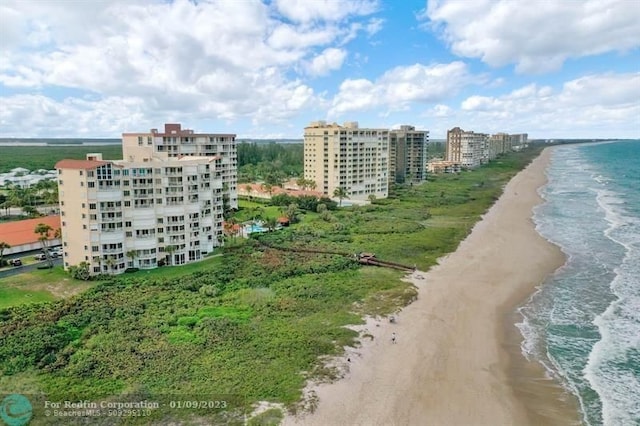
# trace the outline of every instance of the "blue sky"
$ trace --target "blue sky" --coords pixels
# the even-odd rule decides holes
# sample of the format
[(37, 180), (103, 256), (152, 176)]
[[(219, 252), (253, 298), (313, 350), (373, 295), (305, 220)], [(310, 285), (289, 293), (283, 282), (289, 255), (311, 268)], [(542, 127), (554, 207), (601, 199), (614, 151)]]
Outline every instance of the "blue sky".
[(176, 121), (197, 131), (235, 133), (241, 138), (301, 138), (304, 126), (313, 120), (358, 121), (362, 127), (395, 127), (405, 123), (430, 131), (432, 139), (444, 138), (447, 129), (457, 126), (479, 132), (529, 133), (531, 138), (640, 138), (640, 0), (527, 1), (499, 0), (430, 1), (326, 0), (290, 0), (146, 1), (138, 0), (46, 1), (6, 0), (0, 3), (0, 137), (118, 137), (124, 131), (143, 131)]

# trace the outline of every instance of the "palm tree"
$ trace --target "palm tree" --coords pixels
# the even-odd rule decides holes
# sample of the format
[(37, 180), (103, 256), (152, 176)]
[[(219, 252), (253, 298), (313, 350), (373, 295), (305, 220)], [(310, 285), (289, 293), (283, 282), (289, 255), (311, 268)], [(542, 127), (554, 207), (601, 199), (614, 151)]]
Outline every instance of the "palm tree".
[(247, 193), (249, 201), (251, 201), (251, 196), (253, 189), (252, 191), (252, 186), (248, 184), (248, 185), (245, 186), (245, 190)]
[(277, 219), (273, 217), (266, 218), (265, 225), (269, 231), (273, 231), (276, 227), (278, 222), (277, 223)]
[(137, 256), (137, 250), (130, 250), (126, 252), (126, 256), (131, 259), (131, 267), (135, 267), (135, 265), (134, 263)]
[(172, 245), (170, 245), (165, 247), (165, 253), (167, 253), (167, 257), (168, 261), (167, 260), (168, 265), (172, 265), (173, 263), (173, 259), (172, 255), (176, 250), (176, 246)]
[(308, 185), (309, 189), (314, 190), (317, 188), (317, 183), (313, 180), (308, 180)]
[(291, 224), (295, 223), (297, 218), (298, 205), (296, 203), (292, 203), (286, 208), (285, 215)]
[(376, 198), (375, 194), (370, 194), (368, 197), (369, 201), (373, 204), (375, 202)]
[(39, 223), (35, 228), (34, 232), (39, 235), (38, 240), (41, 242), (49, 267), (53, 267), (53, 262), (48, 249), (49, 235), (53, 228), (49, 225), (43, 223)]
[(109, 272), (112, 273), (113, 271), (113, 267), (115, 266), (116, 262), (116, 261), (113, 256), (109, 256), (105, 261), (105, 263), (108, 267), (109, 268)]
[(339, 206), (341, 207), (342, 200), (345, 199), (349, 199), (348, 192), (347, 188), (341, 187), (337, 187), (334, 191), (333, 196), (339, 199)]
[(262, 189), (269, 194), (270, 199), (271, 198), (273, 191), (273, 185), (269, 183), (265, 183), (263, 184), (262, 185)]
[(300, 189), (305, 190), (306, 190), (309, 185), (309, 180), (308, 180), (303, 177), (301, 177), (296, 180), (296, 183)]
[(11, 246), (7, 243), (3, 241), (0, 241), (0, 265), (1, 267), (3, 263), (2, 259), (3, 259), (4, 250), (7, 249), (11, 248)]

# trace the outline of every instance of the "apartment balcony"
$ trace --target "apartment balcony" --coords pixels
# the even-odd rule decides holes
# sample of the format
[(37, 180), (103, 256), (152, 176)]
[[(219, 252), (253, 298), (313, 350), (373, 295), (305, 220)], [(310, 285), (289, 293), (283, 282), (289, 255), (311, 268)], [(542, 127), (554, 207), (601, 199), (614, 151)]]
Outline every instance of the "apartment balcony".
[(122, 210), (122, 206), (118, 206), (116, 207), (101, 207), (98, 209), (102, 212), (121, 212)]
[(116, 201), (121, 199), (123, 195), (121, 190), (118, 188), (116, 189), (102, 189), (97, 191), (96, 201)]
[(101, 222), (106, 223), (117, 223), (117, 222), (121, 223), (123, 220), (122, 216), (117, 216), (119, 217), (101, 217)]
[(156, 248), (157, 244), (157, 242), (155, 238), (136, 238), (133, 243), (133, 247), (138, 250), (150, 250)]
[(109, 255), (118, 254), (122, 254), (123, 250), (123, 248), (118, 248), (116, 249), (104, 249), (100, 252), (103, 254)]
[(104, 231), (100, 233), (97, 237), (95, 241), (92, 234), (92, 242), (99, 242), (104, 244), (113, 243), (119, 243), (125, 241), (125, 236), (123, 230), (117, 231), (110, 231), (108, 232)]

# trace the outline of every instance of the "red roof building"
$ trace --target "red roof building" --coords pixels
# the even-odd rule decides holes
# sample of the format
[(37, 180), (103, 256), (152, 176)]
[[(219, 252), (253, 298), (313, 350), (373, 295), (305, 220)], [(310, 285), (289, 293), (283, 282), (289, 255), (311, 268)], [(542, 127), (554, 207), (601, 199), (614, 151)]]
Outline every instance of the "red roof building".
[(5, 250), (4, 255), (39, 249), (41, 246), (39, 239), (39, 235), (35, 233), (35, 228), (41, 223), (48, 225), (52, 228), (49, 240), (49, 245), (60, 245), (60, 240), (54, 238), (55, 230), (61, 228), (61, 220), (59, 215), (50, 215), (37, 218), (17, 221), (13, 221), (0, 224), (0, 242), (4, 242), (10, 245), (10, 249)]

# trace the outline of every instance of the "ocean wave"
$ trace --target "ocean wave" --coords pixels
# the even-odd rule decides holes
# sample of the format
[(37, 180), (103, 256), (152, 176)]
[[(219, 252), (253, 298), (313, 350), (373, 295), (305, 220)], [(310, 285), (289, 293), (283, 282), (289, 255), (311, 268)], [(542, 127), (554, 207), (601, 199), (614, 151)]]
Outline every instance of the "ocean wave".
[[(567, 257), (566, 264), (542, 284), (519, 311), (523, 320), (517, 325), (523, 337), (521, 349), (525, 357), (536, 360), (569, 391), (576, 394), (586, 425), (640, 424), (639, 410), (640, 344), (640, 264), (640, 186), (621, 180), (617, 163), (609, 170), (587, 155), (582, 147), (574, 146), (554, 150), (547, 173), (548, 182), (537, 191), (544, 201), (533, 210), (533, 218), (538, 234), (560, 247)], [(631, 166), (624, 175), (639, 176)], [(633, 359), (634, 364), (623, 365)]]

